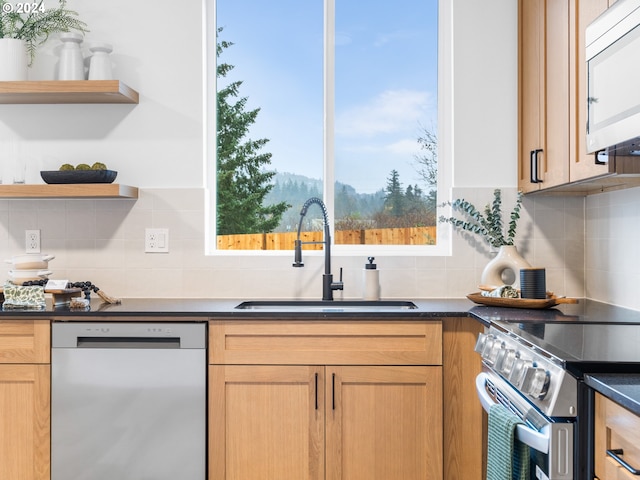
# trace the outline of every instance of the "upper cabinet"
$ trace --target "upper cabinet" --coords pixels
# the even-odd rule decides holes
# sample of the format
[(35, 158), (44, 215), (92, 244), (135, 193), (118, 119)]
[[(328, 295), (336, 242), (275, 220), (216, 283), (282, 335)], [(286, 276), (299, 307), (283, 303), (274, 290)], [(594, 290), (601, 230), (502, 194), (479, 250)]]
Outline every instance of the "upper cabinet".
[(567, 0), (519, 0), (519, 57), (520, 105), (519, 188), (526, 193), (563, 184), (569, 182), (569, 163), (570, 149), (568, 120), (569, 114), (569, 6)]
[(577, 77), (575, 81), (575, 93), (572, 97), (573, 103), (571, 121), (576, 122), (572, 127), (576, 135), (575, 141), (577, 146), (577, 153), (570, 166), (572, 180), (576, 181), (608, 174), (608, 164), (597, 160), (595, 154), (586, 154), (586, 139), (587, 111), (587, 78), (585, 48), (585, 29), (593, 20), (607, 9), (609, 5), (609, 0), (584, 0), (578, 5), (573, 1), (572, 9), (578, 26), (575, 37), (578, 46), (573, 53), (574, 60), (577, 64)]
[(640, 161), (609, 156), (606, 160), (586, 152), (586, 98), (585, 27), (616, 0), (519, 0), (519, 151), (518, 188), (526, 193), (539, 192), (554, 193), (588, 194), (640, 184)]

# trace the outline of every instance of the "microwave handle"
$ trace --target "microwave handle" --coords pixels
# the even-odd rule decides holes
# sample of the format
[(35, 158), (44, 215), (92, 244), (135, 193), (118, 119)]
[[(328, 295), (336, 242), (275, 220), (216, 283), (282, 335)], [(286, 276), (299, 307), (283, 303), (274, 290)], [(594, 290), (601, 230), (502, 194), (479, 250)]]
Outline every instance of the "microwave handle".
[[(548, 434), (544, 434), (534, 430), (522, 424), (518, 424), (516, 427), (516, 436), (521, 442), (538, 451), (545, 454), (549, 452), (549, 448), (550, 438)], [(476, 391), (481, 404), (484, 410), (488, 413), (491, 407), (496, 404), (487, 392), (485, 386), (488, 375), (482, 371), (476, 378)]]
[(607, 162), (599, 160), (599, 155), (602, 153), (606, 155), (607, 151), (606, 149), (602, 149), (595, 152), (594, 153), (594, 161), (595, 165), (607, 165)]

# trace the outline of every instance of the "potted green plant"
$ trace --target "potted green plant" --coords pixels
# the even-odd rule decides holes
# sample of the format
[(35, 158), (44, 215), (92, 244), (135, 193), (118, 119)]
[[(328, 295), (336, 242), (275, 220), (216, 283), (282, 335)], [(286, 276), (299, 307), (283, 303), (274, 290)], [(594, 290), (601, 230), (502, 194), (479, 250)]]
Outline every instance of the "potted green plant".
[(57, 8), (47, 8), (42, 0), (32, 3), (12, 3), (6, 0), (0, 0), (0, 80), (26, 80), (26, 67), (32, 64), (37, 47), (47, 41), (50, 35), (55, 33), (75, 31), (82, 33), (88, 32), (86, 23), (79, 19), (77, 12), (66, 8), (66, 0), (58, 0)]
[(440, 216), (438, 221), (451, 224), (453, 228), (476, 234), (488, 242), (491, 247), (499, 249), (495, 258), (488, 263), (482, 273), (481, 284), (498, 287), (505, 283), (503, 274), (505, 270), (513, 270), (515, 277), (513, 286), (519, 286), (519, 269), (524, 268), (529, 268), (530, 264), (518, 253), (514, 243), (522, 204), (522, 193), (518, 192), (515, 206), (510, 213), (508, 223), (503, 219), (502, 210), (502, 197), (500, 189), (495, 189), (493, 201), (485, 206), (484, 212), (480, 212), (473, 204), (464, 199), (457, 199), (452, 202), (446, 202), (443, 206), (448, 205), (452, 208), (453, 212), (462, 214), (462, 218)]

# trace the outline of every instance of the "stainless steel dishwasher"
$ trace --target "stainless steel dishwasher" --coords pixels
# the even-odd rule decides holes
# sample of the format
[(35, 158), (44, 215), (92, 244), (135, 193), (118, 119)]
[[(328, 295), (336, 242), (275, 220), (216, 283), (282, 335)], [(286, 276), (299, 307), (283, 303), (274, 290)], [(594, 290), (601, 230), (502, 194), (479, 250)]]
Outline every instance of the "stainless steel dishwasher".
[(52, 480), (205, 480), (206, 473), (206, 325), (198, 323), (70, 323), (53, 323), (52, 330), (52, 373), (51, 426)]

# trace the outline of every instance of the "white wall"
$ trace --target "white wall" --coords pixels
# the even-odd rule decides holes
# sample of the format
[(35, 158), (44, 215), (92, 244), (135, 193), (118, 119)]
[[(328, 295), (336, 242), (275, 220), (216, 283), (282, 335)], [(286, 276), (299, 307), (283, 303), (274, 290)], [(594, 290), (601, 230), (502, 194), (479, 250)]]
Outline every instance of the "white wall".
[[(203, 123), (201, 1), (128, 2), (115, 0), (107, 4), (70, 0), (68, 6), (77, 10), (92, 28), (86, 39), (113, 42), (116, 75), (141, 93), (140, 105), (31, 105), (3, 106), (0, 110), (0, 140), (18, 142), (21, 152), (31, 158), (30, 182), (35, 182), (40, 169), (56, 169), (59, 164), (100, 161), (119, 172), (118, 182), (142, 187), (139, 200), (0, 200), (0, 255), (7, 257), (23, 251), (24, 229), (41, 228), (43, 249), (57, 256), (50, 264), (56, 278), (92, 281), (111, 295), (123, 297), (320, 297), (321, 256), (306, 255), (304, 269), (291, 268), (291, 255), (204, 256)], [(481, 205), (489, 201), (494, 187), (505, 188), (507, 209), (516, 194), (517, 112), (516, 3), (512, 0), (451, 0), (453, 61), (449, 72), (453, 80), (443, 87), (452, 94), (453, 115), (444, 125), (453, 141), (445, 151), (445, 159), (452, 168), (453, 197), (463, 196)], [(582, 199), (527, 198), (520, 228), (519, 248), (531, 264), (547, 267), (548, 286), (560, 294), (583, 296), (583, 235), (584, 220)], [(481, 271), (492, 255), (483, 245), (473, 245), (454, 234), (452, 257), (405, 256), (397, 257), (375, 256), (381, 270), (382, 297), (459, 297), (476, 290)], [(344, 268), (345, 297), (361, 296), (361, 271), (366, 258), (336, 257), (333, 269)], [(170, 231), (170, 254), (143, 254), (144, 227), (168, 227)], [(32, 79), (53, 78), (56, 43), (53, 39), (39, 54)]]
[[(67, 7), (77, 11), (90, 28), (85, 38), (85, 49), (92, 40), (113, 43), (114, 77), (120, 79), (140, 93), (140, 105), (3, 105), (0, 111), (0, 140), (17, 140), (23, 154), (31, 158), (30, 179), (38, 182), (40, 169), (57, 169), (61, 163), (104, 162), (109, 168), (119, 171), (117, 182), (147, 188), (202, 187), (203, 118), (202, 71), (202, 8), (200, 0), (139, 2), (116, 0), (105, 2), (70, 0)], [(53, 37), (39, 50), (30, 75), (31, 80), (54, 79), (60, 42)]]
[(516, 187), (517, 183), (517, 2), (510, 0), (495, 0), (478, 2), (473, 0), (453, 0), (453, 53), (454, 57), (453, 76), (454, 119), (453, 128), (454, 143), (453, 147), (454, 187)]

